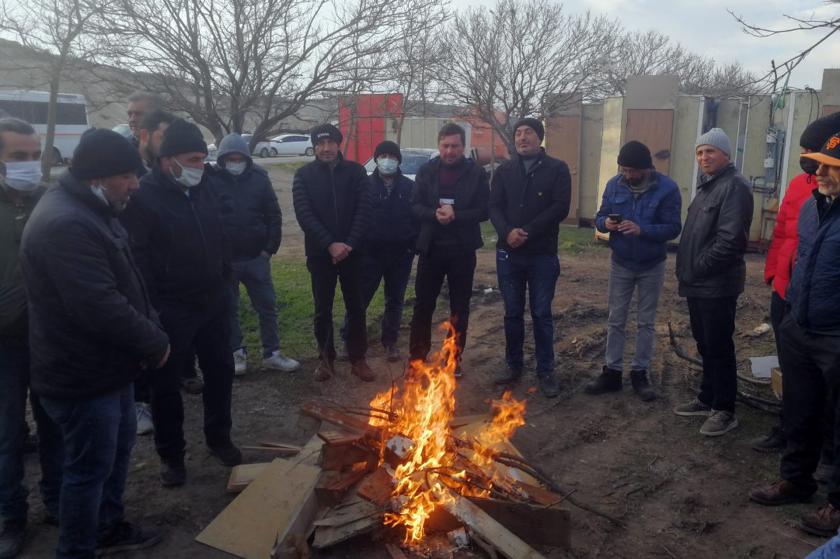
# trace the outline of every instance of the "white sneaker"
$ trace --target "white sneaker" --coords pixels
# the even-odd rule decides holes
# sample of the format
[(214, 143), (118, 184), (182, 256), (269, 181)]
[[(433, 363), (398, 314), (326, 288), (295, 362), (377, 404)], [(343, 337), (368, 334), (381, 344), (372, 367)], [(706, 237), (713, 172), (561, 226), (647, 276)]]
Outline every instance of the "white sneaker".
[(272, 355), (262, 360), (262, 367), (268, 369), (281, 370), (279, 371), (290, 372), (299, 369), (300, 363), (293, 359), (283, 355), (278, 351), (273, 351)]
[(241, 376), (247, 373), (247, 355), (244, 348), (241, 348), (233, 352), (234, 362), (234, 372), (235, 376)]
[(135, 402), (136, 410), (136, 435), (147, 435), (153, 433), (154, 429), (154, 425), (152, 419), (150, 407), (149, 403)]

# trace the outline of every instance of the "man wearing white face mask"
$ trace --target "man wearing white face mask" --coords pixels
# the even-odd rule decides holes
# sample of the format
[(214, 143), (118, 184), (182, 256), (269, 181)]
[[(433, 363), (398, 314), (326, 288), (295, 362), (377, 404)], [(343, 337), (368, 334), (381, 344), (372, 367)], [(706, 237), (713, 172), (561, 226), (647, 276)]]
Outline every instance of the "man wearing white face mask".
[[(27, 305), (19, 257), (20, 245), (23, 229), (44, 190), (41, 180), (41, 145), (39, 136), (29, 123), (13, 118), (2, 118), (0, 122), (0, 169), (5, 177), (0, 183), (0, 523), (0, 557), (14, 557), (22, 548), (27, 517), (27, 489), (23, 484), (26, 401), (29, 384), (29, 347), (27, 335)], [(62, 460), (60, 432), (44, 411), (37, 396), (30, 394), (30, 401), (37, 426), (42, 473), (41, 494), (50, 519), (57, 519)]]
[(194, 348), (204, 375), (204, 435), (209, 451), (228, 467), (241, 463), (241, 452), (231, 441), (231, 394), (234, 366), (229, 346), (230, 333), (228, 284), (230, 275), (229, 244), (215, 198), (209, 188), (210, 179), (205, 171), (206, 145), (198, 128), (192, 123), (179, 119), (170, 124), (164, 133), (157, 165), (141, 179), (140, 189), (123, 215), (123, 222), (129, 232), (134, 255), (172, 345), (172, 355), (164, 368), (151, 374), (152, 395), (151, 404), (156, 449), (162, 460), (160, 479), (164, 487), (180, 486), (186, 482), (183, 402), (179, 389), (181, 372), (190, 365)]
[(217, 199), (225, 229), (231, 241), (232, 275), (230, 286), (231, 304), (231, 351), (233, 352), (236, 376), (247, 372), (247, 357), (239, 321), (239, 299), (240, 283), (245, 285), (252, 304), (258, 316), (263, 353), (262, 368), (289, 372), (299, 368), (299, 362), (280, 353), (276, 307), (276, 296), (271, 275), (271, 256), (277, 252), (281, 241), (281, 211), (267, 172), (252, 162), (248, 144), (239, 134), (233, 133), (224, 137), (220, 143), (211, 188)]

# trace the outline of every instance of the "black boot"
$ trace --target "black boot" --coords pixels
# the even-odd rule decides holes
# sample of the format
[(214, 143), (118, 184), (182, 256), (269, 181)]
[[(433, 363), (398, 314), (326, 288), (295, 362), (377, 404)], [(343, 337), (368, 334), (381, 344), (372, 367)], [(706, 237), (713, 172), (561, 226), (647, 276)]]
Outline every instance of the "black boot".
[(768, 453), (780, 452), (784, 450), (785, 446), (785, 439), (780, 427), (778, 426), (774, 426), (769, 433), (752, 441), (751, 442), (751, 448), (757, 452)]
[(653, 388), (649, 385), (647, 370), (631, 370), (631, 380), (634, 390), (641, 400), (645, 402), (655, 400), (657, 395)]
[(161, 485), (165, 488), (170, 488), (183, 486), (186, 481), (186, 469), (182, 458), (173, 460), (162, 459), (161, 464), (160, 477)]
[(622, 389), (622, 372), (604, 366), (601, 374), (597, 377), (585, 385), (584, 392), (588, 394), (595, 395), (619, 391)]
[(558, 381), (554, 372), (549, 372), (545, 373), (538, 373), (538, 379), (540, 390), (546, 398), (556, 398), (560, 393), (560, 386)]
[(523, 372), (521, 368), (518, 368), (507, 366), (503, 372), (497, 374), (496, 378), (494, 380), (494, 385), (508, 385), (518, 383), (522, 376)]

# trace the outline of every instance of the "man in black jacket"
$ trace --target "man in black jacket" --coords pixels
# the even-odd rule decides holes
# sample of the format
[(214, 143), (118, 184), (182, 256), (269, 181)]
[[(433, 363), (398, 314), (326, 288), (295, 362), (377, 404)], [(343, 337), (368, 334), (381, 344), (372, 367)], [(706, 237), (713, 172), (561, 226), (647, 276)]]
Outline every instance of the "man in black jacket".
[(469, 317), (469, 309), (476, 259), (475, 251), (483, 245), (479, 223), (488, 219), (488, 178), (483, 168), (464, 156), (466, 138), (464, 129), (453, 123), (448, 123), (438, 132), (438, 147), (440, 155), (424, 165), (417, 173), (411, 208), (421, 225), (416, 248), (420, 254), (418, 263), (415, 288), (416, 299), (410, 334), (410, 360), (425, 360), (431, 348), (431, 332), (432, 318), (444, 279), (448, 280), (450, 307), (450, 320), (456, 336), (456, 377), (462, 376), (461, 357), (465, 346)]
[(241, 452), (230, 440), (233, 360), (229, 347), (230, 332), (228, 283), (230, 274), (229, 247), (215, 200), (209, 188), (203, 161), (208, 151), (198, 127), (184, 120), (176, 120), (167, 128), (161, 144), (159, 162), (140, 182), (140, 188), (122, 218), (131, 239), (131, 247), (172, 345), (172, 354), (166, 366), (152, 375), (152, 412), (156, 449), (162, 460), (161, 482), (164, 487), (180, 486), (186, 482), (183, 402), (179, 389), (181, 372), (190, 366), (194, 348), (204, 375), (204, 434), (207, 447), (224, 465), (231, 466), (241, 463)]
[(375, 381), (375, 375), (366, 362), (367, 341), (365, 311), (362, 294), (360, 260), (357, 249), (361, 243), (370, 220), (370, 192), (368, 179), (364, 166), (344, 159), (339, 149), (343, 138), (341, 132), (332, 124), (322, 124), (312, 130), (311, 137), (316, 159), (296, 171), (293, 183), (293, 199), (296, 216), (305, 236), (305, 249), (312, 287), (315, 310), (314, 330), (319, 352), (319, 363), (314, 374), (316, 381), (325, 381), (334, 375), (335, 351), (332, 312), (336, 283), (340, 279), (347, 315), (347, 348), (351, 364), (351, 373), (364, 381)]
[(263, 348), (262, 368), (290, 372), (299, 368), (300, 363), (280, 353), (276, 306), (276, 296), (271, 274), (271, 257), (278, 251), (281, 241), (282, 215), (268, 172), (254, 164), (249, 152), (248, 143), (238, 134), (233, 133), (224, 137), (220, 143), (211, 188), (216, 197), (232, 250), (231, 307), (231, 343), (236, 375), (244, 375), (247, 370), (247, 356), (239, 320), (239, 301), (240, 283), (244, 284), (259, 319), (260, 334)]
[(680, 295), (687, 298), (692, 332), (703, 361), (703, 374), (700, 393), (697, 398), (674, 409), (676, 415), (708, 417), (699, 432), (707, 436), (719, 436), (739, 426), (734, 414), (737, 389), (736, 358), (733, 339), (737, 298), (744, 289), (746, 270), (744, 258), (753, 214), (753, 196), (748, 183), (730, 161), (731, 143), (721, 128), (713, 128), (698, 138), (696, 146), (696, 158), (703, 174), (694, 199), (690, 205), (677, 252), (676, 267)]
[(62, 429), (66, 457), (60, 499), (58, 558), (81, 558), (148, 547), (158, 542), (161, 536), (125, 522), (122, 499), (136, 433), (133, 384), (143, 368), (160, 368), (168, 361), (169, 341), (161, 327), (130, 250), (127, 235), (116, 219), (137, 187), (136, 168), (140, 164), (138, 152), (125, 138), (111, 131), (102, 129), (86, 132), (75, 151), (71, 170), (43, 197), (24, 229), (21, 256), (29, 308), (33, 390), (38, 394), (47, 413)]
[(571, 176), (566, 162), (549, 157), (540, 146), (544, 136), (544, 127), (538, 119), (524, 118), (514, 125), (514, 140), (516, 155), (499, 167), (494, 174), (489, 205), (490, 219), (497, 232), (497, 275), (505, 306), (506, 369), (495, 381), (501, 385), (515, 383), (521, 378), (523, 369), (524, 315), (526, 288), (530, 295), (530, 308), (534, 329), (537, 375), (541, 390), (546, 397), (553, 398), (559, 394), (559, 387), (554, 372), (554, 328), (551, 308), (559, 271), (557, 252), (559, 224), (568, 215), (571, 197)]

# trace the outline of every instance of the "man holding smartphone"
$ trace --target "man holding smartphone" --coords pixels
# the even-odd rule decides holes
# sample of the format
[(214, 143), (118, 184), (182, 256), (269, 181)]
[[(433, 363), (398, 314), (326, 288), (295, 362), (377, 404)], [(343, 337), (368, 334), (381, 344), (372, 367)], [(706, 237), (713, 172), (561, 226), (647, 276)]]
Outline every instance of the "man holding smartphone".
[(608, 182), (602, 198), (602, 204), (596, 216), (596, 227), (600, 232), (609, 233), (612, 256), (608, 300), (609, 314), (604, 366), (600, 375), (588, 383), (583, 390), (591, 395), (622, 390), (622, 383), (626, 322), (633, 293), (638, 290), (636, 347), (630, 372), (633, 389), (643, 401), (650, 401), (658, 397), (648, 381), (648, 370), (651, 360), (655, 335), (655, 319), (659, 296), (662, 289), (667, 252), (666, 243), (678, 236), (681, 230), (681, 196), (676, 183), (654, 169), (649, 149), (639, 141), (630, 141), (621, 148), (618, 157), (619, 173)]

